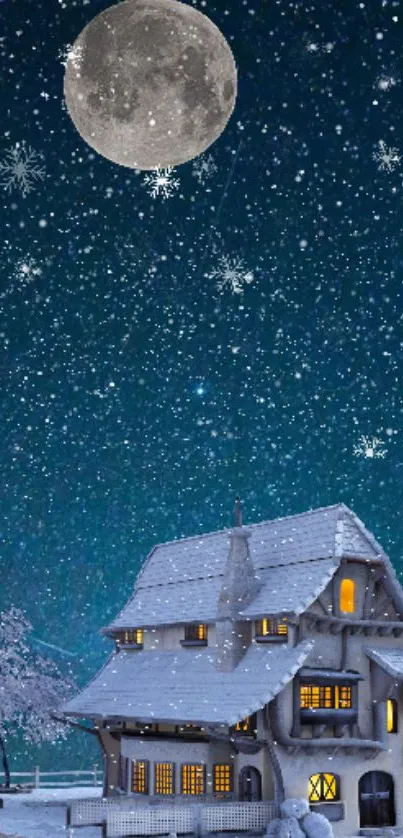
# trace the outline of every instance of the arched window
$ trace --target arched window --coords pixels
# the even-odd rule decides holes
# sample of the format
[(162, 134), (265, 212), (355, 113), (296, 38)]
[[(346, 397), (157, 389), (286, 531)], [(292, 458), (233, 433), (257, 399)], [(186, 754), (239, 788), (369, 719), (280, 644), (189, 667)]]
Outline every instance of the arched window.
[(340, 611), (344, 612), (351, 613), (355, 611), (355, 582), (351, 579), (345, 578), (341, 580), (340, 589)]
[(318, 773), (313, 775), (309, 778), (308, 789), (308, 798), (311, 803), (335, 800), (339, 800), (339, 780), (336, 775), (328, 773)]
[(395, 699), (388, 699), (386, 705), (387, 703), (387, 733), (397, 733), (397, 703)]

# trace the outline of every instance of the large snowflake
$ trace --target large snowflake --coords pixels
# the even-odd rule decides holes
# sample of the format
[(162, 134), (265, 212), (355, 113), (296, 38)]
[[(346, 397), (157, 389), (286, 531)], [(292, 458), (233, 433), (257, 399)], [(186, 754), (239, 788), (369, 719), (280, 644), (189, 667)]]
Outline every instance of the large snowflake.
[(148, 188), (150, 196), (154, 198), (160, 196), (164, 199), (171, 197), (179, 186), (179, 179), (173, 177), (173, 168), (160, 168), (158, 167), (149, 174), (145, 175), (143, 183)]
[(392, 171), (400, 162), (401, 157), (396, 148), (392, 147), (387, 147), (384, 140), (380, 140), (377, 145), (377, 150), (372, 154), (373, 159), (377, 162), (380, 170)]
[(253, 282), (254, 277), (252, 272), (246, 269), (243, 260), (238, 257), (230, 257), (225, 255), (220, 257), (218, 266), (211, 271), (208, 276), (213, 279), (217, 279), (217, 287), (220, 291), (226, 289), (230, 290), (235, 294), (241, 294), (244, 290), (244, 285)]
[(37, 264), (34, 259), (28, 256), (28, 257), (19, 260), (16, 265), (16, 277), (20, 280), (22, 284), (26, 284), (34, 281), (37, 277), (41, 276), (42, 272), (40, 267)]
[(23, 142), (17, 143), (12, 149), (7, 152), (3, 161), (0, 161), (0, 176), (4, 176), (0, 183), (9, 193), (14, 188), (19, 189), (24, 197), (34, 189), (35, 182), (39, 180), (43, 180), (45, 176), (45, 170), (41, 163), (44, 157)]
[(353, 447), (353, 453), (355, 456), (359, 456), (367, 458), (384, 458), (386, 455), (386, 450), (383, 441), (379, 438), (362, 435)]
[(80, 70), (82, 65), (83, 57), (83, 47), (78, 44), (68, 44), (58, 52), (58, 56), (60, 61), (62, 65), (66, 68), (69, 61), (75, 70)]
[(215, 163), (211, 154), (207, 155), (203, 155), (199, 157), (193, 162), (192, 171), (193, 176), (197, 179), (199, 184), (202, 185), (217, 171), (217, 167)]

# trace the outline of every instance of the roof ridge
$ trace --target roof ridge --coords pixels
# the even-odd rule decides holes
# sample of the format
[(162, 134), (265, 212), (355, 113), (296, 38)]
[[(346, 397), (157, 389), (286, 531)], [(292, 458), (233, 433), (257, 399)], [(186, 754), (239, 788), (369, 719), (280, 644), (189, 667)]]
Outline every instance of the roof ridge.
[[(248, 528), (257, 528), (265, 525), (309, 516), (316, 513), (332, 510), (343, 507), (350, 509), (341, 502), (336, 504), (332, 504), (327, 506), (313, 508), (301, 513), (292, 514), (271, 519), (267, 519), (253, 523), (249, 523), (245, 525)], [(206, 533), (174, 539), (170, 541), (160, 543), (155, 545), (152, 552), (157, 549), (169, 546), (173, 544), (182, 543), (190, 541), (199, 540), (223, 534), (230, 534), (234, 527), (229, 527), (220, 530), (216, 530)]]
[(387, 555), (373, 534), (367, 529), (365, 525), (357, 515), (348, 507), (342, 503), (343, 511), (357, 527), (360, 533), (375, 551), (379, 555), (383, 558), (387, 556)]

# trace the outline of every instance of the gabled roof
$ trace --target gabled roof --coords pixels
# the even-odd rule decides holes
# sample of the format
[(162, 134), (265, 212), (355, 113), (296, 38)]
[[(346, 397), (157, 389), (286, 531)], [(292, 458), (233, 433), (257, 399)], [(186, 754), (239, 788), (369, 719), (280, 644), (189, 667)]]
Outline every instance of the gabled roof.
[(364, 647), (364, 650), (370, 659), (376, 663), (386, 672), (392, 677), (399, 681), (403, 681), (403, 649), (372, 648)]
[(305, 640), (294, 648), (281, 643), (270, 648), (252, 644), (236, 668), (231, 672), (217, 671), (215, 664), (215, 651), (207, 648), (160, 652), (123, 651), (109, 660), (104, 668), (82, 692), (62, 707), (63, 715), (111, 719), (115, 718), (134, 719), (144, 722), (158, 721), (176, 723), (189, 722), (205, 724), (211, 723), (232, 725), (260, 709), (284, 688), (304, 663), (313, 647), (312, 641)]
[[(327, 584), (338, 568), (341, 558), (356, 558), (383, 563), (385, 567), (385, 582), (394, 600), (403, 612), (403, 592), (391, 565), (381, 547), (351, 510), (344, 503), (270, 521), (248, 525), (251, 535), (249, 549), (261, 588), (256, 598), (242, 613), (249, 620), (266, 614), (301, 613), (314, 601)], [(157, 545), (149, 555), (138, 578), (132, 598), (105, 631), (112, 632), (120, 628), (166, 625), (177, 623), (202, 622), (214, 622), (217, 614), (217, 606), (229, 545), (229, 532), (225, 530)]]

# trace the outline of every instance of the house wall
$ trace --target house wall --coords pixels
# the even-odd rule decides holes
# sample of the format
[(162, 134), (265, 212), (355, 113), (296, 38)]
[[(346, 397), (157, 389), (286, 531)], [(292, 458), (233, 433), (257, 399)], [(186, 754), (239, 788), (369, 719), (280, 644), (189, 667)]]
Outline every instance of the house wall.
[[(342, 563), (330, 582), (320, 596), (320, 602), (317, 600), (308, 607), (310, 612), (323, 616), (324, 612), (323, 607), (329, 615), (338, 617), (343, 616), (339, 608), (339, 599), (340, 583), (343, 578), (352, 578), (356, 583), (356, 609), (354, 613), (347, 616), (352, 619), (369, 619), (372, 612), (377, 611), (381, 606), (381, 616), (377, 619), (388, 620), (399, 620), (399, 616), (382, 582), (374, 582), (379, 570), (377, 566), (372, 564), (355, 563), (351, 561)], [(369, 600), (369, 608), (366, 599), (366, 590), (369, 589), (367, 596)]]
[[(143, 647), (145, 651), (160, 650), (182, 650), (180, 642), (184, 637), (184, 625), (175, 625), (171, 626), (144, 629)], [(208, 646), (215, 646), (216, 640), (216, 633), (214, 624), (208, 624)], [(186, 648), (182, 649), (186, 653)]]
[[(256, 767), (260, 772), (262, 779), (262, 799), (272, 800), (274, 796), (274, 788), (271, 767), (266, 748), (261, 749), (257, 754), (236, 754), (229, 743), (217, 741), (205, 742), (192, 741), (182, 742), (177, 739), (162, 739), (147, 737), (125, 737), (123, 734), (121, 742), (121, 752), (123, 757), (127, 757), (130, 761), (134, 759), (149, 761), (150, 794), (154, 794), (154, 762), (162, 762), (167, 761), (175, 763), (175, 792), (180, 794), (181, 763), (202, 763), (206, 765), (206, 793), (213, 793), (213, 764), (218, 763), (232, 763), (234, 767), (234, 792), (238, 797), (239, 789), (239, 774), (243, 767), (248, 765)], [(263, 727), (262, 714), (258, 712), (258, 737), (263, 739)], [(128, 779), (128, 790), (131, 785), (131, 774)]]
[[(332, 756), (332, 749), (319, 748), (313, 756), (301, 751), (298, 755), (288, 753), (284, 747), (276, 746), (283, 776), (286, 797), (308, 797), (308, 781), (311, 774), (326, 772), (337, 774), (340, 779), (340, 797), (345, 809), (345, 819), (333, 824), (335, 837), (354, 835), (359, 830), (359, 813), (358, 786), (360, 777), (368, 771), (385, 771), (393, 776), (395, 788), (396, 825), (403, 828), (403, 795), (401, 787), (401, 776), (403, 761), (403, 702), (400, 694), (397, 698), (398, 712), (398, 732), (394, 734), (386, 734), (387, 751), (379, 753), (371, 759), (366, 758), (358, 752), (351, 753), (341, 750), (336, 756)], [(360, 735), (364, 738), (376, 738), (372, 722), (372, 700), (370, 691), (369, 670), (366, 665), (367, 680), (359, 684), (359, 717)], [(290, 734), (292, 721), (292, 685), (288, 684), (281, 695), (281, 705), (285, 731)], [(357, 665), (352, 648), (351, 655), (357, 669), (363, 670)], [(354, 636), (355, 645), (359, 645)], [(310, 728), (306, 726), (306, 735)]]
[[(333, 757), (332, 748), (317, 748), (313, 755), (304, 752), (290, 753), (282, 746), (276, 748), (282, 771), (286, 797), (307, 797), (309, 776), (313, 774), (330, 772), (340, 777), (340, 799), (344, 802), (345, 819), (332, 823), (335, 837), (353, 835), (358, 832), (360, 824), (358, 789), (361, 776), (370, 771), (384, 771), (391, 775), (394, 781), (396, 826), (403, 829), (403, 794), (401, 786), (401, 777), (403, 761), (403, 702), (400, 687), (390, 679), (390, 692), (386, 692), (384, 697), (396, 697), (398, 709), (398, 733), (385, 735), (388, 749), (369, 758), (358, 751), (350, 752), (342, 749)], [(365, 647), (376, 649), (402, 649), (402, 637), (346, 633), (343, 670), (352, 670), (364, 676), (364, 680), (358, 682), (358, 737), (366, 739), (378, 739), (374, 724), (374, 699), (371, 682), (371, 670), (374, 666), (365, 652)], [(356, 613), (347, 616), (351, 619), (370, 619), (368, 608), (375, 610), (381, 609), (383, 620), (399, 619), (390, 600), (384, 604), (386, 593), (382, 585), (377, 584), (374, 590), (366, 565), (347, 563), (342, 565), (332, 581), (321, 595), (321, 600), (326, 609), (335, 616), (341, 616), (338, 606), (340, 581), (345, 577), (354, 579), (356, 583)], [(300, 632), (300, 639), (307, 637), (314, 639), (314, 647), (304, 667), (341, 669), (343, 633), (331, 634), (326, 630)], [(279, 696), (284, 731), (290, 735), (293, 721), (293, 686), (291, 681)], [(311, 725), (301, 725), (301, 736), (310, 738), (312, 733)], [(316, 602), (308, 609), (324, 616), (323, 608)], [(370, 604), (365, 598), (365, 592), (368, 585), (370, 589)], [(333, 735), (332, 729), (327, 729), (323, 735)]]
[[(310, 775), (322, 772), (328, 772), (338, 775), (340, 779), (340, 799), (344, 802), (345, 818), (332, 824), (335, 837), (357, 835), (360, 826), (359, 815), (358, 791), (360, 777), (367, 772), (376, 770), (389, 772), (394, 780), (395, 794), (396, 826), (403, 828), (403, 797), (401, 789), (401, 770), (403, 755), (401, 737), (397, 734), (389, 734), (388, 738), (391, 748), (391, 753), (382, 753), (373, 759), (366, 759), (358, 754), (353, 755), (342, 753), (333, 757), (323, 749), (313, 756), (305, 754), (288, 754), (282, 749), (277, 748), (283, 774), (285, 797), (307, 797), (308, 791), (308, 782)], [(400, 729), (402, 729), (403, 721), (400, 707)]]
[(120, 740), (118, 735), (113, 736), (111, 732), (107, 730), (99, 729), (97, 735), (103, 752), (104, 772), (104, 777), (103, 796), (114, 796), (119, 785), (119, 767), (120, 745)]
[[(180, 767), (182, 763), (203, 763), (208, 765), (209, 747), (208, 743), (188, 742), (182, 742), (172, 739), (167, 740), (146, 738), (131, 738), (123, 736), (121, 744), (122, 756), (127, 757), (131, 760), (149, 760), (149, 782), (150, 794), (154, 794), (154, 762), (173, 762), (175, 766), (175, 792), (180, 794)], [(131, 763), (130, 766), (128, 784), (130, 790), (131, 784)]]

